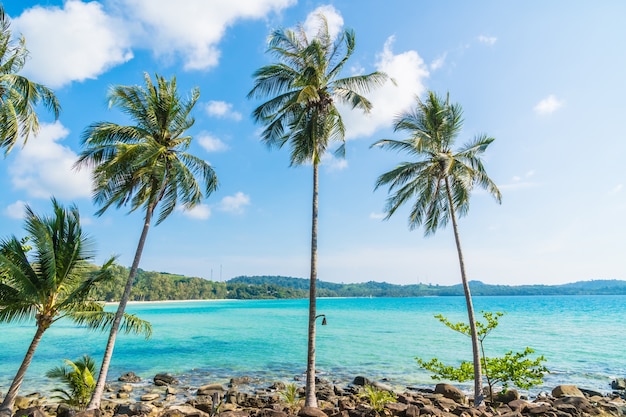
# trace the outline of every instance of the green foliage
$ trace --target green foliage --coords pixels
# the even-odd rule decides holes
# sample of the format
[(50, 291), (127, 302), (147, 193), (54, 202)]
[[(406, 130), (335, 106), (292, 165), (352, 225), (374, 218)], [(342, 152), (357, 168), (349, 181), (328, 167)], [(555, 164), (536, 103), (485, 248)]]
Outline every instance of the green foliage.
[(95, 382), (94, 375), (96, 370), (95, 363), (91, 357), (84, 355), (83, 357), (74, 362), (67, 359), (64, 360), (64, 366), (60, 366), (49, 370), (46, 374), (47, 377), (59, 380), (67, 386), (68, 390), (57, 388), (52, 391), (62, 394), (53, 397), (61, 400), (70, 406), (75, 407), (81, 410), (85, 408), (95, 387)]
[[(528, 357), (535, 351), (527, 346), (523, 352), (507, 351), (503, 357), (490, 358), (486, 356), (483, 343), (486, 337), (497, 327), (499, 318), (504, 314), (500, 312), (493, 312), (480, 311), (486, 321), (476, 323), (478, 337), (480, 344), (482, 356), (481, 361), (490, 390), (492, 402), (495, 385), (501, 384), (505, 391), (512, 385), (526, 390), (531, 387), (542, 383), (544, 374), (549, 371), (542, 363), (546, 360), (543, 356), (539, 356), (534, 359)], [(446, 365), (439, 360), (434, 358), (429, 361), (425, 361), (420, 358), (416, 358), (419, 366), (433, 373), (432, 379), (444, 379), (462, 382), (473, 379), (473, 362), (462, 361), (458, 367)], [(469, 337), (470, 333), (469, 325), (465, 323), (452, 323), (442, 315), (434, 316), (449, 328)]]
[(366, 384), (363, 389), (363, 390), (359, 395), (360, 398), (366, 399), (372, 408), (379, 414), (382, 412), (386, 404), (396, 402), (397, 400), (395, 393), (388, 391), (379, 389), (373, 385), (369, 384)]
[(298, 388), (295, 383), (291, 383), (286, 385), (284, 389), (280, 393), (281, 399), (286, 405), (289, 409), (292, 414), (296, 414), (301, 406), (302, 400), (298, 392)]
[(28, 52), (24, 37), (14, 38), (10, 28), (10, 20), (0, 2), (0, 149), (4, 148), (6, 157), (18, 140), (22, 140), (26, 143), (31, 133), (37, 133), (39, 129), (39, 120), (35, 110), (40, 104), (47, 108), (58, 118), (61, 107), (53, 92), (42, 84), (38, 84), (19, 74), (23, 68), (28, 58)]
[(509, 387), (509, 382), (518, 387), (523, 389), (527, 389), (542, 383), (544, 374), (549, 372), (547, 368), (541, 364), (545, 361), (544, 356), (539, 356), (533, 359), (527, 357), (535, 352), (532, 348), (526, 347), (525, 351), (514, 353), (509, 350), (503, 357), (497, 358), (485, 358), (486, 362), (486, 368), (489, 369), (490, 380), (493, 385), (501, 383), (506, 391)]

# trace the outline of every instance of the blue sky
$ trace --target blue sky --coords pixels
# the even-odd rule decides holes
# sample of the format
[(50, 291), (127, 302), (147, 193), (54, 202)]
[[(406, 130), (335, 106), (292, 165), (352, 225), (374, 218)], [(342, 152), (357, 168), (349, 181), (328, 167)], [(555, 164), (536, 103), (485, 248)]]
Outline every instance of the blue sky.
[(22, 236), (24, 202), (40, 213), (50, 212), (50, 196), (79, 206), (86, 231), (97, 241), (98, 262), (115, 253), (122, 265), (130, 265), (142, 224), (142, 213), (111, 209), (98, 218), (91, 200), (89, 172), (70, 170), (80, 149), (79, 136), (88, 125), (97, 121), (129, 122), (115, 109), (108, 109), (104, 94), (111, 85), (143, 84), (143, 72), (177, 78), (181, 95), (198, 85), (202, 95), (196, 107), (192, 151), (213, 164), (222, 186), (192, 212), (177, 211), (149, 233), (141, 268), (220, 280), (240, 275), (281, 275), (309, 277), (311, 166), (289, 167), (289, 150), (269, 150), (259, 142), (260, 127), (249, 116), (259, 102), (247, 100), (254, 71), (272, 58), (265, 53), (267, 36), (273, 28), (307, 24), (315, 13), (324, 11), (332, 28), (351, 27), (357, 34), (357, 47), (346, 74), (382, 70), (397, 80), (368, 95), (375, 107), (369, 116), (346, 111), (347, 159), (326, 159), (320, 169), (319, 278), (326, 281), (455, 284), (460, 281), (453, 236), (450, 226), (425, 239), (422, 230), (408, 231), (408, 207), (387, 221), (381, 221), (387, 190), (373, 190), (376, 178), (406, 158), (393, 152), (369, 147), (380, 138), (405, 138), (391, 130), (394, 117), (414, 105), (414, 97), (430, 90), (449, 95), (464, 108), (465, 122), (460, 144), (482, 132), (497, 138), (484, 157), (487, 171), (503, 193), (502, 205), (480, 190), (473, 195), (469, 214), (459, 222), (469, 278), (495, 284), (553, 284), (594, 279), (626, 279), (626, 195), (623, 156), (626, 152), (623, 121), (626, 113), (624, 1), (477, 2), (399, 0), (391, 2), (341, 0), (326, 2), (286, 0), (159, 0), (45, 1), (15, 0), (3, 3), (15, 34), (24, 34), (31, 57), (22, 74), (53, 88), (64, 110), (57, 122), (41, 111), (42, 131), (0, 162), (0, 234)]

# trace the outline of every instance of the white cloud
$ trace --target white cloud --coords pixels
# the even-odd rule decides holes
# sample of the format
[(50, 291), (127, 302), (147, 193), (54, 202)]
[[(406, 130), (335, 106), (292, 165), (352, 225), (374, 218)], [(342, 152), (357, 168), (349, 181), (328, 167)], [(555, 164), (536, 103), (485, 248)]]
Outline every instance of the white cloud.
[(201, 133), (198, 137), (198, 142), (202, 148), (203, 148), (208, 152), (217, 152), (224, 151), (228, 149), (228, 147), (223, 141), (208, 133)]
[(386, 214), (384, 213), (376, 213), (372, 212), (374, 213), (370, 213), (369, 218), (375, 220), (382, 220), (386, 218)]
[(348, 167), (348, 161), (344, 158), (339, 157), (335, 157), (332, 153), (325, 153), (322, 157), (322, 164), (326, 167), (328, 171), (337, 171), (345, 169)]
[(53, 88), (62, 86), (72, 81), (81, 81), (95, 78), (112, 67), (125, 62), (131, 59), (130, 43), (125, 25), (120, 20), (107, 15), (99, 2), (87, 2), (69, 0), (61, 7), (52, 7), (46, 8), (39, 6), (31, 8), (12, 20), (16, 33), (22, 33), (27, 40), (27, 45), (30, 55), (23, 72), (35, 80)]
[(18, 151), (15, 159), (8, 169), (10, 178), (14, 187), (25, 191), (29, 196), (37, 198), (48, 198), (52, 196), (62, 199), (89, 198), (91, 194), (91, 170), (84, 168), (79, 171), (73, 170), (73, 165), (77, 159), (77, 155), (70, 148), (57, 143), (68, 136), (69, 131), (59, 122), (51, 124), (42, 124), (38, 135), (30, 139), (28, 144)]
[(447, 55), (447, 53), (443, 53), (442, 55), (438, 56), (435, 60), (431, 62), (430, 67), (430, 69), (434, 71), (439, 69), (443, 67), (444, 66)]
[(534, 170), (529, 170), (525, 175), (521, 176), (517, 175), (512, 177), (511, 183), (498, 185), (499, 190), (513, 190), (518, 189), (529, 188), (537, 186), (538, 184), (527, 180), (535, 174)]
[(325, 5), (317, 8), (308, 15), (303, 25), (304, 30), (309, 40), (317, 34), (320, 27), (320, 15), (323, 15), (326, 19), (328, 27), (328, 31), (331, 39), (335, 39), (342, 29), (344, 22), (343, 18), (339, 12), (331, 5)]
[(209, 101), (205, 108), (209, 116), (221, 118), (229, 118), (238, 121), (242, 120), (242, 114), (238, 112), (232, 110), (233, 104), (222, 101)]
[(540, 101), (534, 108), (535, 112), (540, 115), (548, 115), (553, 113), (563, 106), (564, 101), (558, 99), (553, 95), (549, 95), (549, 96)]
[(486, 44), (490, 46), (495, 44), (497, 40), (497, 38), (492, 36), (479, 35), (478, 38), (479, 42)]
[(242, 192), (238, 192), (233, 196), (227, 196), (223, 198), (219, 204), (219, 209), (226, 212), (229, 212), (238, 214), (243, 213), (244, 207), (250, 205), (250, 197)]
[(269, 12), (277, 12), (296, 3), (295, 0), (238, 0), (218, 1), (196, 0), (177, 1), (165, 0), (119, 0), (120, 10), (124, 11), (128, 20), (140, 22), (143, 32), (142, 42), (158, 56), (174, 59), (181, 56), (186, 70), (199, 70), (217, 66), (220, 54), (217, 45), (221, 40), (227, 28), (242, 19), (257, 19), (265, 17)]
[(206, 204), (201, 203), (196, 205), (190, 209), (186, 209), (183, 207), (176, 207), (184, 215), (190, 218), (200, 220), (204, 220), (208, 219), (211, 215), (211, 208)]
[(25, 207), (27, 203), (21, 200), (17, 200), (17, 201), (10, 205), (5, 208), (4, 213), (7, 216), (14, 219), (24, 219)]
[(394, 38), (390, 36), (385, 43), (383, 50), (378, 56), (378, 60), (376, 64), (376, 69), (389, 75), (396, 83), (389, 81), (384, 85), (365, 95), (372, 103), (373, 107), (370, 113), (365, 115), (360, 111), (351, 111), (347, 105), (340, 106), (346, 127), (346, 138), (349, 139), (362, 136), (369, 136), (381, 127), (390, 126), (397, 115), (413, 106), (415, 102), (415, 96), (425, 92), (424, 80), (429, 76), (428, 68), (417, 52), (412, 50), (397, 54), (393, 54), (392, 47)]

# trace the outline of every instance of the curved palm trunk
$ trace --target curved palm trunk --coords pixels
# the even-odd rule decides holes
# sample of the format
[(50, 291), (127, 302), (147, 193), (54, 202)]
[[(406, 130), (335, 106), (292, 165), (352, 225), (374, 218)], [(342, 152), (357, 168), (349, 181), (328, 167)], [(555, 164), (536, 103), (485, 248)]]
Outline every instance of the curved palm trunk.
[(474, 310), (469, 286), (466, 274), (457, 223), (453, 201), (448, 180), (446, 178), (446, 189), (452, 222), (460, 268), (462, 281), (466, 303), (471, 335), (474, 373), (474, 405), (477, 406), (484, 404), (484, 398), (482, 390), (482, 381), (481, 360), (478, 337), (474, 315)]
[(0, 417), (11, 417), (12, 412), (17, 395), (22, 383), (28, 367), (32, 361), (34, 354), (41, 339), (47, 327), (38, 323), (36, 332), (23, 360), (1, 405), (0, 406)]
[(136, 275), (151, 222), (151, 218), (154, 210), (154, 206), (149, 206), (146, 212), (145, 221), (127, 281), (112, 324), (99, 373), (98, 379), (90, 401), (87, 407), (88, 410), (99, 409), (104, 390), (115, 343), (121, 320), (124, 315), (125, 308), (129, 300), (132, 287)]
[(312, 210), (311, 256), (309, 303), (308, 336), (307, 365), (306, 375), (305, 402), (305, 407), (317, 407), (315, 379), (315, 347), (316, 325), (316, 291), (317, 269), (317, 237), (318, 215), (318, 164), (313, 162), (313, 187)]

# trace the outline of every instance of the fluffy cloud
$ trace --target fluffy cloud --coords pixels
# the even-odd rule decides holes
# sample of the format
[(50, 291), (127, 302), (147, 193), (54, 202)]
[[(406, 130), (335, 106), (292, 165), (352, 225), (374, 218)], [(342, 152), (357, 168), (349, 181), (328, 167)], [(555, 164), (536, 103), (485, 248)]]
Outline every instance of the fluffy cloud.
[(336, 37), (342, 29), (344, 22), (343, 18), (339, 12), (331, 5), (317, 7), (313, 12), (309, 13), (303, 25), (303, 27), (308, 39), (310, 39), (316, 35), (320, 27), (321, 20), (319, 15), (323, 15), (326, 19), (329, 33), (332, 39), (336, 38)]
[(24, 69), (25, 75), (30, 76), (35, 80), (53, 88), (62, 86), (72, 81), (81, 81), (95, 78), (112, 67), (125, 62), (131, 59), (130, 43), (125, 25), (119, 19), (109, 16), (104, 12), (100, 3), (75, 1), (70, 0), (65, 3), (63, 8), (55, 7), (45, 8), (38, 6), (29, 9), (12, 21), (16, 33), (22, 33), (26, 38), (30, 57)]
[(553, 95), (549, 95), (549, 96), (540, 101), (534, 108), (535, 112), (540, 115), (548, 115), (553, 113), (563, 106), (564, 102), (558, 99)]
[(89, 198), (91, 194), (91, 172), (88, 168), (77, 171), (73, 169), (73, 165), (77, 159), (77, 155), (70, 148), (57, 143), (68, 135), (69, 131), (59, 122), (51, 124), (42, 124), (39, 134), (35, 137), (31, 138), (26, 146), (18, 151), (15, 159), (8, 168), (10, 178), (14, 188), (24, 190), (29, 196), (37, 198), (48, 198), (53, 195), (62, 199)]
[(7, 206), (3, 212), (7, 216), (14, 219), (24, 219), (25, 207), (27, 203), (21, 200), (17, 200), (16, 202)]
[(480, 35), (478, 38), (479, 42), (483, 43), (490, 46), (495, 44), (497, 40), (497, 38), (492, 36), (490, 37), (491, 36)]
[(242, 120), (242, 114), (238, 112), (232, 110), (233, 104), (222, 101), (209, 101), (206, 105), (205, 109), (206, 109), (208, 115), (211, 116), (221, 118), (229, 118), (238, 121)]
[(158, 56), (173, 58), (172, 54), (182, 57), (186, 69), (206, 69), (217, 65), (220, 54), (217, 45), (228, 27), (241, 19), (259, 19), (271, 12), (277, 12), (295, 3), (295, 0), (231, 0), (227, 1), (187, 0), (181, 3), (169, 0), (118, 0), (129, 21), (137, 21), (141, 23), (144, 44)]
[(149, 49), (157, 56), (169, 60), (182, 60), (186, 70), (203, 70), (217, 65), (220, 54), (218, 46), (227, 28), (242, 19), (260, 19), (272, 12), (278, 12), (294, 4), (297, 0), (230, 0), (226, 2), (217, 0), (187, 0), (183, 2), (173, 2), (169, 0), (109, 0), (105, 2), (69, 0), (61, 7), (49, 7), (35, 6), (12, 18), (12, 30), (25, 36), (31, 57), (24, 69), (24, 75), (55, 89), (73, 81), (93, 79), (113, 67), (133, 59), (133, 49)]
[(250, 204), (250, 197), (242, 192), (238, 192), (233, 196), (227, 196), (222, 199), (219, 205), (219, 209), (222, 211), (234, 213), (238, 214), (243, 213), (244, 208)]
[(342, 106), (342, 113), (346, 127), (346, 135), (347, 139), (371, 135), (379, 128), (391, 125), (396, 115), (412, 107), (415, 101), (415, 97), (425, 92), (424, 80), (429, 76), (428, 68), (417, 52), (412, 50), (395, 55), (392, 49), (394, 37), (389, 37), (386, 42), (376, 64), (376, 69), (389, 75), (396, 83), (389, 81), (384, 85), (368, 93), (367, 98), (374, 104), (370, 114), (364, 115), (359, 111), (352, 111), (346, 106)]
[(181, 211), (184, 215), (190, 218), (200, 220), (204, 220), (208, 219), (211, 215), (211, 208), (206, 204), (200, 203), (190, 209), (185, 209), (181, 207), (178, 207), (177, 210)]
[(201, 133), (198, 137), (198, 142), (202, 148), (203, 148), (208, 152), (218, 152), (223, 151), (228, 149), (228, 147), (223, 141), (208, 133)]

